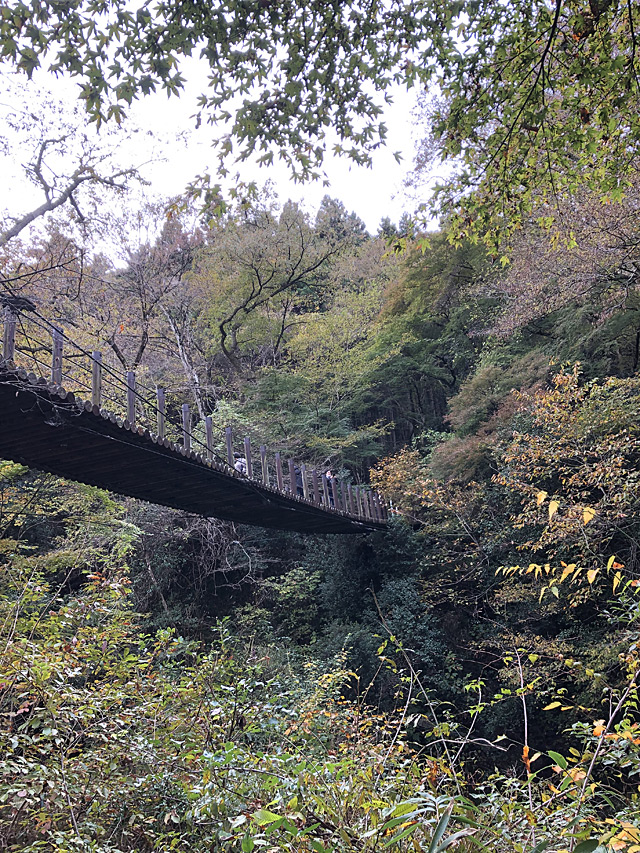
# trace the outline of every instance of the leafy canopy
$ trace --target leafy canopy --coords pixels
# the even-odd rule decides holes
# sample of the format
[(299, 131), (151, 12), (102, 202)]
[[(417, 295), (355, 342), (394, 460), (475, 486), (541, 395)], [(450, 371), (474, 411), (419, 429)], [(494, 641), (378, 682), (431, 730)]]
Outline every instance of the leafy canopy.
[(381, 103), (392, 83), (438, 85), (442, 98), (430, 112), (436, 154), (457, 161), (457, 174), (441, 188), (440, 209), (460, 213), (460, 229), (514, 225), (521, 213), (586, 181), (604, 198), (618, 199), (635, 164), (640, 130), (638, 105), (637, 34), (640, 30), (640, 8), (620, 0), (556, 0), (551, 6), (540, 1), (440, 0), (379, 3), (359, 0), (306, 3), (299, 0), (230, 0), (214, 5), (163, 0), (134, 8), (123, 0), (11, 0), (0, 9), (0, 56), (30, 75), (41, 66), (79, 78), (81, 95), (93, 120), (120, 119), (133, 100), (160, 88), (176, 95), (184, 85), (179, 59), (199, 53), (209, 66), (209, 85), (200, 97), (200, 119), (227, 128), (221, 153), (242, 159), (255, 154), (261, 162), (272, 163), (276, 151), (299, 178), (317, 174), (332, 130), (337, 135), (335, 150), (365, 164), (386, 135)]
[[(615, 0), (556, 0), (552, 3), (511, 0), (507, 2), (471, 2), (459, 4), (459, 47), (440, 55), (442, 101), (431, 107), (432, 131), (438, 154), (459, 160), (458, 174), (440, 187), (440, 208), (455, 214), (460, 231), (509, 231), (519, 225), (523, 215), (539, 205), (555, 206), (560, 198), (586, 183), (604, 201), (619, 201), (636, 169), (640, 131), (638, 116), (639, 79), (637, 65), (637, 35), (640, 30), (639, 5)], [(427, 82), (432, 74), (419, 71)]]
[(229, 154), (236, 143), (241, 160), (257, 151), (263, 162), (272, 162), (274, 146), (280, 150), (280, 156), (305, 175), (322, 160), (326, 130), (331, 126), (337, 131), (340, 147), (356, 160), (367, 161), (369, 151), (385, 139), (386, 129), (379, 119), (383, 109), (375, 95), (397, 80), (407, 51), (424, 30), (417, 8), (395, 0), (384, 5), (360, 0), (323, 2), (229, 0), (216, 4), (160, 2), (132, 8), (125, 0), (76, 0), (69, 2), (17, 0), (0, 9), (0, 54), (29, 75), (45, 64), (53, 73), (65, 72), (80, 79), (81, 95), (93, 120), (122, 119), (125, 107), (137, 98), (162, 88), (175, 96), (184, 85), (179, 59), (197, 53), (209, 64), (209, 85), (200, 98), (201, 116), (214, 125), (231, 119), (231, 128), (224, 147)]

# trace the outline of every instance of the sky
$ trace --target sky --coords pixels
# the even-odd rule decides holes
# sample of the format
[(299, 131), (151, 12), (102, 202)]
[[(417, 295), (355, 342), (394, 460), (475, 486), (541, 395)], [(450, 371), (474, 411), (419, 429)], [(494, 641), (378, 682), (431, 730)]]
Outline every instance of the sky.
[[(285, 166), (277, 164), (267, 168), (245, 163), (237, 165), (243, 180), (256, 180), (259, 184), (271, 179), (282, 201), (289, 198), (302, 203), (309, 209), (316, 209), (326, 193), (340, 199), (350, 211), (356, 211), (371, 233), (375, 233), (381, 220), (388, 215), (396, 223), (405, 211), (411, 212), (416, 203), (404, 191), (403, 181), (412, 164), (416, 131), (411, 122), (416, 95), (397, 86), (392, 92), (394, 103), (387, 107), (384, 119), (388, 128), (387, 146), (374, 153), (373, 168), (360, 167), (345, 159), (328, 154), (324, 167), (331, 186), (325, 188), (321, 181), (301, 185), (290, 180)], [(196, 110), (197, 97), (206, 87), (206, 66), (195, 59), (189, 59), (182, 65), (187, 84), (179, 99), (167, 97), (161, 92), (138, 101), (131, 115), (138, 124), (160, 134), (166, 134), (169, 125), (189, 132), (185, 138), (164, 149), (165, 160), (148, 167), (153, 184), (167, 188), (169, 193), (179, 193), (189, 181), (209, 165), (215, 168), (215, 156), (209, 141), (216, 131), (206, 125), (196, 132), (192, 117)], [(398, 163), (393, 153), (398, 151), (403, 159)]]
[[(358, 166), (345, 159), (327, 155), (325, 170), (330, 186), (325, 186), (320, 182), (301, 184), (291, 181), (284, 165), (262, 167), (249, 163), (240, 164), (231, 169), (240, 171), (242, 179), (260, 184), (271, 180), (281, 201), (290, 198), (301, 203), (308, 211), (314, 211), (326, 193), (338, 199), (363, 220), (371, 234), (375, 233), (384, 216), (397, 223), (404, 212), (413, 212), (417, 202), (404, 188), (403, 181), (412, 164), (414, 148), (419, 132), (412, 124), (412, 111), (415, 105), (415, 95), (398, 87), (393, 93), (394, 103), (386, 108), (384, 119), (388, 128), (388, 145), (374, 153), (372, 168)], [(131, 164), (142, 165), (141, 172), (150, 183), (149, 193), (165, 196), (180, 194), (188, 183), (210, 166), (215, 171), (216, 157), (210, 141), (216, 130), (204, 125), (197, 131), (192, 117), (196, 110), (197, 95), (206, 88), (206, 74), (195, 60), (188, 60), (184, 72), (188, 82), (181, 96), (169, 98), (161, 91), (136, 101), (129, 114), (130, 121), (142, 131), (122, 139), (119, 156)], [(42, 202), (42, 196), (24, 180), (21, 163), (25, 160), (25, 151), (18, 145), (10, 148), (10, 169), (3, 163), (3, 183), (10, 214), (15, 215)], [(58, 80), (42, 74), (35, 84), (71, 106), (75, 101), (76, 83), (63, 79)], [(11, 93), (0, 98), (0, 109), (21, 99), (26, 110), (33, 109), (34, 90), (24, 77), (16, 77)], [(398, 164), (393, 152), (399, 152), (403, 160)]]

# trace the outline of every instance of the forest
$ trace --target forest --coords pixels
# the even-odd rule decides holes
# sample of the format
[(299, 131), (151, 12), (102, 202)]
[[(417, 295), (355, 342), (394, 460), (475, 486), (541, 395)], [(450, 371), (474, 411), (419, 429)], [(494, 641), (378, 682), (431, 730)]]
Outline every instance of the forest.
[[(639, 7), (621, 0), (370, 2), (256, 2), (131, 4), (118, 0), (7, 0), (0, 7), (2, 69), (19, 80), (30, 111), (15, 107), (0, 130), (2, 157), (21, 139), (20, 164), (42, 201), (27, 210), (9, 197), (0, 216), (0, 301), (22, 298), (115, 370), (165, 387), (169, 407), (188, 400), (198, 432), (210, 416), (221, 449), (226, 427), (348, 481), (369, 483), (394, 507), (387, 530), (350, 535), (299, 534), (205, 518), (72, 482), (5, 459), (0, 465), (0, 851), (114, 853), (206, 850), (215, 853), (444, 853), (640, 853), (640, 807), (640, 146)], [(331, 191), (316, 212), (278, 196), (270, 182), (223, 184), (233, 162), (282, 160), (300, 181), (321, 173), (327, 146), (365, 165), (385, 137), (379, 97), (397, 82), (420, 89), (420, 143), (408, 182), (419, 189), (436, 162), (450, 169), (419, 210), (371, 230)], [(157, 89), (178, 96), (184, 84), (180, 62), (197, 50), (212, 69), (198, 118), (218, 134), (219, 159), (179, 197), (153, 196), (116, 154), (127, 129), (127, 106)], [(83, 112), (38, 101), (35, 72), (74, 78)], [(86, 122), (102, 128), (97, 143)]]

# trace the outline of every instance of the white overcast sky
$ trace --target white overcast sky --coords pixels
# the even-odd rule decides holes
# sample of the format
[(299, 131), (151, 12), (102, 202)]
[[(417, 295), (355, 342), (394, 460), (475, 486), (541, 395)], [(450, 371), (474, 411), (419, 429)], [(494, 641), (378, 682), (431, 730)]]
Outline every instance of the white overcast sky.
[[(386, 216), (397, 222), (404, 211), (412, 211), (415, 204), (404, 192), (403, 179), (412, 166), (415, 130), (412, 126), (412, 113), (416, 96), (398, 87), (394, 92), (394, 103), (388, 107), (384, 119), (388, 128), (387, 147), (375, 152), (373, 168), (359, 167), (346, 159), (327, 155), (324, 168), (331, 185), (325, 188), (320, 181), (303, 185), (290, 181), (286, 166), (277, 164), (266, 168), (244, 162), (235, 166), (244, 181), (255, 180), (259, 184), (272, 180), (282, 201), (292, 198), (311, 210), (315, 210), (326, 193), (341, 200), (349, 210), (355, 211), (363, 220), (371, 232), (375, 233), (382, 218)], [(181, 97), (168, 99), (161, 93), (139, 100), (131, 114), (138, 124), (159, 134), (166, 134), (173, 127), (191, 131), (186, 139), (178, 141), (173, 149), (165, 145), (164, 154), (167, 160), (148, 167), (153, 186), (169, 194), (179, 193), (189, 181), (209, 165), (215, 170), (215, 155), (210, 142), (213, 130), (205, 125), (197, 132), (191, 117), (196, 111), (196, 97), (203, 89), (204, 75), (195, 68), (187, 69), (188, 83)], [(403, 158), (399, 165), (394, 156), (397, 150)]]
[[(408, 195), (403, 186), (403, 179), (411, 168), (415, 144), (421, 131), (412, 125), (416, 94), (399, 88), (393, 91), (394, 103), (386, 108), (384, 119), (388, 128), (387, 146), (374, 153), (373, 168), (360, 167), (345, 159), (327, 155), (325, 171), (330, 184), (327, 188), (322, 182), (297, 184), (290, 180), (285, 166), (277, 164), (267, 168), (245, 163), (234, 166), (244, 181), (255, 180), (259, 185), (272, 180), (281, 201), (291, 198), (302, 203), (307, 210), (315, 211), (325, 193), (339, 199), (349, 211), (355, 211), (362, 219), (371, 233), (375, 233), (384, 216), (397, 223), (403, 212), (413, 213), (417, 201)], [(141, 132), (122, 141), (121, 159), (132, 165), (144, 164), (153, 148), (153, 162), (143, 167), (142, 174), (151, 182), (151, 194), (165, 197), (180, 194), (188, 183), (210, 166), (215, 174), (216, 156), (210, 142), (216, 131), (205, 125), (197, 131), (193, 118), (198, 94), (206, 88), (206, 71), (194, 60), (188, 60), (184, 69), (188, 84), (179, 98), (169, 98), (162, 92), (139, 99), (130, 111), (130, 118), (137, 126), (153, 133), (153, 137)], [(40, 203), (42, 199), (22, 178), (20, 163), (24, 152), (11, 151), (12, 168), (3, 167), (4, 205), (10, 207), (9, 214), (15, 215)], [(54, 96), (73, 103), (78, 84), (68, 80), (57, 80), (43, 74), (37, 83), (50, 91)], [(33, 90), (24, 77), (13, 77), (17, 84), (18, 96), (30, 110)], [(403, 156), (399, 164), (393, 156), (396, 151)], [(14, 81), (12, 101), (16, 99), (16, 85)]]

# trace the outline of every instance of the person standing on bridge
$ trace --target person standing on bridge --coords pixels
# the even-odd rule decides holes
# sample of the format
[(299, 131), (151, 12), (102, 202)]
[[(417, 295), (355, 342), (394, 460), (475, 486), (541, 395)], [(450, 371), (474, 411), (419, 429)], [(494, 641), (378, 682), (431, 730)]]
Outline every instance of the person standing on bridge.
[(327, 470), (324, 475), (326, 479), (327, 484), (327, 488), (329, 500), (329, 505), (334, 507), (334, 498), (332, 486), (332, 483), (335, 478), (331, 470)]
[(234, 452), (234, 468), (243, 475), (247, 475), (247, 459), (238, 452)]

